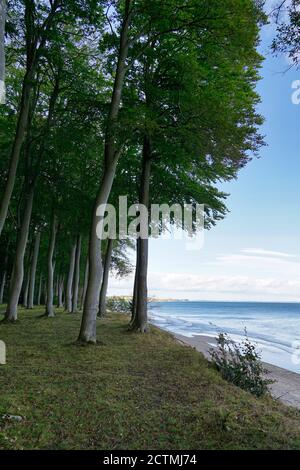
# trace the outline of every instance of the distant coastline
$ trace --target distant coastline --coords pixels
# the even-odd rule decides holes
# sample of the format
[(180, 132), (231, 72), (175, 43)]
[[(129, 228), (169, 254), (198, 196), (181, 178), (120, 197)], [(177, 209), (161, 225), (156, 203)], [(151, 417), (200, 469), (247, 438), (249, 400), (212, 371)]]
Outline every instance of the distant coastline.
[(149, 297), (148, 300), (149, 303), (160, 302), (190, 302), (190, 300), (188, 299), (181, 299), (167, 298), (163, 298)]
[[(167, 303), (176, 302), (203, 303), (226, 304), (280, 304), (285, 304), (300, 305), (300, 299), (296, 301), (297, 300), (222, 300), (200, 299), (176, 298), (169, 297), (163, 298), (165, 297), (161, 297), (149, 296), (148, 299), (148, 303), (154, 303), (169, 302)], [(132, 301), (132, 295), (109, 295), (108, 298), (112, 299), (123, 299), (128, 301)]]
[[(297, 300), (222, 300), (200, 299), (186, 299), (178, 298), (180, 299), (174, 298), (161, 298), (152, 297), (148, 298), (148, 302), (187, 302), (194, 303), (192, 302), (203, 303), (224, 303), (233, 304), (231, 303), (239, 304), (237, 303), (246, 304), (244, 303), (251, 304), (293, 304), (300, 305), (300, 299), (296, 301)], [(124, 297), (133, 298), (130, 296), (121, 296)]]
[[(181, 298), (182, 299), (168, 298), (152, 297), (148, 297), (148, 303), (169, 302), (189, 302), (192, 300)], [(132, 296), (130, 295), (113, 295), (115, 296), (110, 296), (107, 298), (114, 299), (122, 299), (127, 301), (131, 301), (132, 300)]]

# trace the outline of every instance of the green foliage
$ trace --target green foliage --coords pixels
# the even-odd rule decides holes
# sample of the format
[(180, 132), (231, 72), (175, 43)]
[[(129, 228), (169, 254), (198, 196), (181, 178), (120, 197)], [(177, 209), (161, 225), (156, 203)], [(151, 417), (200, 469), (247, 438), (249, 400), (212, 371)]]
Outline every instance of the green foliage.
[[(184, 6), (174, 1), (163, 5), (159, 2), (140, 2), (141, 14), (134, 17), (132, 29), (142, 20), (152, 19), (152, 24), (143, 37), (138, 36), (129, 52), (132, 65), (125, 81), (118, 136), (131, 147), (131, 155), (128, 150), (120, 164), (130, 168), (141, 161), (141, 146), (145, 131), (151, 140), (152, 154), (152, 168), (150, 200), (156, 203), (205, 204), (206, 216), (205, 220), (206, 228), (210, 228), (227, 213), (225, 202), (227, 194), (218, 190), (217, 182), (235, 178), (240, 170), (258, 151), (263, 142), (258, 130), (263, 118), (255, 110), (259, 97), (254, 89), (259, 78), (258, 72), (262, 58), (257, 52), (259, 25), (264, 18), (259, 4), (251, 1), (239, 2), (215, 2), (189, 1)], [(136, 176), (131, 179), (136, 186)], [(243, 45), (239, 39), (243, 35)]]
[(299, 60), (300, 44), (300, 0), (294, 0), (288, 1), (286, 0), (281, 2), (277, 8), (273, 12), (271, 20), (276, 22), (277, 26), (277, 34), (272, 43), (272, 48), (274, 53), (282, 53), (288, 56), (292, 64), (298, 68), (300, 64)]
[[(256, 110), (259, 99), (256, 89), (262, 57), (257, 52), (260, 26), (264, 20), (261, 1), (253, 0), (186, 0), (117, 2), (113, 0), (30, 1), (10, 0), (8, 10), (7, 33), (7, 104), (0, 109), (0, 192), (5, 188), (10, 155), (21, 106), (22, 86), (27, 83), (27, 74), (30, 69), (30, 117), (27, 127), (27, 136), (20, 153), (20, 160), (5, 227), (0, 242), (0, 277), (6, 270), (9, 280), (27, 190), (34, 181), (35, 196), (26, 260), (37, 230), (42, 232), (37, 278), (45, 274), (51, 213), (53, 209), (59, 223), (55, 257), (55, 273), (67, 277), (70, 249), (78, 232), (82, 234), (81, 288), (83, 281), (83, 273), (88, 251), (92, 212), (107, 162), (103, 157), (107, 141), (113, 142), (113, 155), (120, 156), (109, 202), (117, 206), (118, 196), (129, 194), (129, 205), (138, 201), (143, 138), (146, 134), (151, 144), (150, 203), (205, 204), (205, 226), (208, 230), (227, 214), (226, 194), (219, 189), (219, 183), (236, 178), (239, 172), (259, 150), (264, 141), (258, 129), (263, 120)], [(122, 82), (122, 93), (115, 120), (107, 123), (119, 59), (120, 36), (126, 6), (131, 3), (128, 50)], [(112, 258), (112, 271), (119, 276), (126, 276), (132, 269), (127, 254), (129, 242), (116, 244)], [(48, 118), (52, 104), (52, 122)], [(164, 230), (164, 220), (159, 229)]]
[(111, 270), (116, 276), (120, 278), (128, 276), (132, 272), (133, 268), (132, 264), (128, 256), (128, 249), (133, 250), (134, 246), (133, 242), (129, 239), (123, 240), (116, 240), (114, 244), (112, 255), (111, 264)]
[(113, 297), (108, 297), (107, 302), (107, 309), (111, 311), (116, 312), (129, 313), (131, 310), (131, 300), (125, 297), (117, 296), (111, 296)]
[[(249, 0), (227, 2), (190, 0), (184, 3), (174, 0), (168, 2), (139, 0), (133, 3), (128, 62), (119, 121), (116, 125), (117, 145), (124, 148), (110, 200), (114, 204), (119, 194), (130, 194), (130, 203), (138, 200), (138, 185), (141, 155), (141, 144), (145, 130), (151, 136), (153, 151), (151, 190), (151, 200), (157, 203), (205, 203), (206, 227), (209, 228), (226, 215), (225, 194), (217, 189), (216, 182), (236, 177), (238, 170), (246, 164), (263, 142), (257, 130), (263, 119), (254, 111), (259, 99), (255, 90), (261, 58), (256, 50), (260, 22), (264, 19), (260, 3)], [(91, 209), (101, 180), (103, 145), (107, 116), (117, 61), (118, 38), (125, 2), (82, 0), (78, 2), (32, 2), (31, 19), (26, 21), (24, 3), (18, 0), (13, 0), (10, 5), (8, 16), (7, 76), (8, 102), (1, 110), (0, 120), (1, 152), (4, 156), (0, 164), (0, 185), (4, 183), (10, 149), (20, 101), (20, 85), (25, 76), (27, 55), (26, 41), (36, 36), (38, 53), (32, 93), (36, 100), (30, 130), (32, 140), (30, 162), (23, 156), (21, 160), (9, 217), (13, 219), (16, 215), (22, 194), (23, 174), (35, 174), (41, 141), (45, 147), (34, 205), (33, 230), (40, 224), (46, 232), (53, 204), (60, 222), (61, 240), (71, 238), (77, 233), (79, 224), (87, 236), (89, 230)], [(52, 129), (45, 129), (45, 118), (55, 79), (59, 79), (59, 95), (55, 108)], [(54, 16), (49, 30), (43, 30), (45, 20), (53, 9)], [(10, 226), (18, 227), (18, 220), (12, 220)]]
[(268, 393), (268, 387), (273, 381), (265, 378), (267, 371), (261, 362), (261, 358), (255, 347), (249, 340), (245, 330), (246, 338), (240, 343), (235, 342), (225, 333), (220, 333), (217, 339), (217, 348), (210, 351), (212, 360), (224, 379), (243, 389), (248, 391), (258, 397), (262, 396)]

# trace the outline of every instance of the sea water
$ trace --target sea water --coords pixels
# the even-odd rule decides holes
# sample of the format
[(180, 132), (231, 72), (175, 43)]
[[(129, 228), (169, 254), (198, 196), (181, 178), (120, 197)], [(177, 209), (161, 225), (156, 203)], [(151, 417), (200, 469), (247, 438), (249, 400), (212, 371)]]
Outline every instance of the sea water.
[(216, 336), (221, 332), (229, 334), (233, 340), (240, 340), (245, 337), (244, 332), (246, 327), (248, 337), (260, 352), (263, 361), (300, 373), (300, 303), (270, 303), (248, 302), (223, 302), (201, 301), (173, 301), (171, 302), (151, 302), (149, 306), (150, 316), (150, 322), (164, 329), (187, 336), (199, 335)]

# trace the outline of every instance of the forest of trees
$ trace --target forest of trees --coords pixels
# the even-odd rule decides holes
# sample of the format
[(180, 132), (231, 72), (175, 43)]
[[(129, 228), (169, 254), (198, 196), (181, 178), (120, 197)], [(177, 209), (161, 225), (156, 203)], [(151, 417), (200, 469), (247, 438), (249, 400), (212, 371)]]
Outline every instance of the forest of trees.
[[(236, 178), (239, 171), (256, 155), (263, 143), (259, 130), (263, 119), (257, 112), (259, 97), (256, 90), (262, 58), (257, 51), (261, 26), (266, 20), (261, 0), (209, 0), (121, 0), (10, 0), (7, 5), (6, 26), (6, 104), (0, 106), (0, 302), (7, 304), (4, 321), (13, 323), (18, 317), (18, 304), (30, 309), (43, 304), (45, 316), (54, 317), (56, 306), (72, 314), (82, 309), (82, 321), (78, 339), (83, 342), (96, 342), (96, 319), (105, 314), (109, 270), (122, 277), (132, 270), (127, 250), (137, 249), (130, 329), (147, 332), (147, 296), (148, 239), (141, 238), (124, 240), (98, 240), (95, 227), (102, 223), (96, 212), (99, 204), (116, 204), (120, 195), (127, 195), (130, 203), (141, 203), (148, 207), (152, 203), (205, 204), (205, 228), (209, 229), (227, 214), (226, 195), (219, 188), (219, 183)], [(287, 33), (283, 27), (275, 49), (280, 49), (280, 38), (285, 41)]]

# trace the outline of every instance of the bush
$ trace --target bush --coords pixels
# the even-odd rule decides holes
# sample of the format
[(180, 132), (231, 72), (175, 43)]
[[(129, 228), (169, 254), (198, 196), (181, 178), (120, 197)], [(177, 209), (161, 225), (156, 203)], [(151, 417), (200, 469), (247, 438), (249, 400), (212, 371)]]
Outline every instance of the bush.
[(212, 360), (224, 379), (243, 389), (248, 391), (258, 397), (265, 395), (269, 392), (268, 385), (275, 382), (264, 377), (269, 373), (264, 367), (261, 361), (261, 356), (256, 350), (254, 345), (249, 340), (245, 329), (245, 340), (239, 343), (235, 342), (225, 333), (219, 334), (217, 341), (217, 349), (211, 349), (210, 353)]
[(112, 311), (125, 313), (129, 313), (131, 310), (131, 300), (126, 298), (120, 297), (114, 296), (116, 297), (112, 297), (108, 298), (107, 303), (107, 308)]

